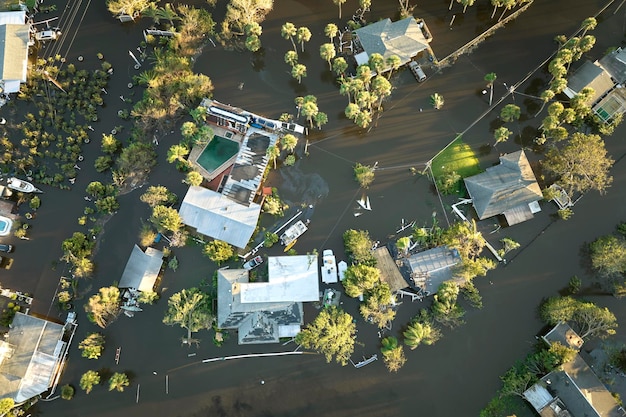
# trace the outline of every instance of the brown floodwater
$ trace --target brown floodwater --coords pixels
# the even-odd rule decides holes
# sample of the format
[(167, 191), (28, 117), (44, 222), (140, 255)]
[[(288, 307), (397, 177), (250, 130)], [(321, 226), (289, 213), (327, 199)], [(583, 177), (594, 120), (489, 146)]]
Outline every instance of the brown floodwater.
[[(75, 343), (61, 383), (77, 386), (81, 374), (89, 369), (130, 372), (131, 386), (123, 393), (109, 393), (103, 385), (87, 395), (79, 391), (71, 402), (57, 400), (37, 406), (36, 416), (81, 416), (301, 416), (476, 416), (500, 386), (499, 375), (531, 349), (542, 326), (535, 313), (540, 300), (565, 288), (572, 274), (581, 277), (588, 290), (592, 280), (579, 256), (582, 246), (626, 219), (622, 189), (626, 186), (625, 143), (621, 138), (626, 131), (623, 126), (606, 143), (615, 160), (614, 185), (604, 197), (592, 192), (577, 203), (572, 220), (555, 222), (550, 204), (532, 221), (488, 235), (493, 244), (506, 235), (523, 244), (508, 264), (475, 281), (485, 300), (483, 310), (468, 309), (465, 326), (444, 331), (444, 338), (434, 346), (407, 351), (408, 364), (396, 374), (387, 374), (381, 360), (360, 369), (329, 364), (316, 355), (247, 359), (201, 364), (201, 359), (234, 354), (294, 350), (295, 345), (237, 346), (235, 338), (216, 349), (208, 332), (199, 332), (200, 348), (181, 347), (182, 329), (161, 325), (168, 295), (210, 279), (215, 268), (194, 246), (174, 250), (181, 264), (177, 272), (167, 271), (162, 284), (162, 300), (131, 319), (122, 317), (103, 332), (108, 340), (104, 356), (95, 362), (82, 359)], [(271, 117), (294, 111), (294, 96), (316, 94), (320, 109), (330, 116), (328, 125), (311, 131), (309, 153), (293, 166), (271, 173), (269, 180), (292, 205), (314, 204), (311, 228), (294, 247), (299, 253), (330, 248), (342, 254), (342, 233), (351, 228), (369, 230), (373, 240), (388, 241), (404, 220), (428, 224), (434, 212), (439, 223), (446, 223), (446, 214), (426, 177), (411, 174), (410, 167), (419, 168), (488, 109), (483, 78), (487, 72), (497, 72), (494, 100), (508, 91), (503, 84), (514, 85), (536, 69), (555, 49), (554, 35), (573, 33), (583, 19), (597, 12), (606, 2), (594, 0), (557, 1), (537, 0), (526, 13), (480, 45), (474, 52), (436, 74), (427, 68), (428, 80), (420, 85), (405, 70), (391, 77), (394, 90), (377, 125), (368, 132), (353, 126), (342, 114), (348, 99), (339, 95), (325, 64), (317, 55), (326, 22), (337, 22), (337, 9), (330, 0), (308, 1), (279, 0), (263, 25), (263, 54), (229, 52), (208, 45), (196, 63), (195, 70), (209, 75), (215, 84), (214, 98)], [(149, 22), (123, 26), (111, 19), (102, 2), (92, 2), (72, 44), (63, 44), (69, 61), (84, 55), (86, 66), (99, 66), (95, 53), (102, 52), (115, 69), (103, 110), (73, 191), (44, 188), (43, 202), (31, 229), (31, 241), (16, 241), (15, 264), (2, 280), (3, 285), (35, 294), (34, 312), (56, 316), (58, 312), (50, 303), (63, 267), (53, 263), (61, 256), (60, 242), (81, 227), (76, 223), (85, 205), (83, 188), (93, 179), (108, 181), (107, 175), (95, 173), (91, 165), (99, 153), (99, 134), (124, 123), (116, 115), (119, 109), (131, 106), (121, 101), (119, 95), (135, 98), (142, 92), (126, 87), (130, 77), (138, 73), (127, 53), (136, 49)], [(120, 277), (142, 222), (150, 215), (147, 206), (139, 201), (140, 189), (120, 198), (121, 209), (106, 225), (96, 257), (97, 276), (80, 286), (86, 297)], [(489, 25), (491, 7), (481, 2), (463, 14), (459, 3), (449, 12), (447, 0), (420, 1), (414, 15), (425, 18), (434, 38), (432, 46), (438, 58), (451, 53)], [(310, 27), (313, 37), (301, 59), (310, 74), (299, 84), (291, 78), (282, 57), (292, 44), (280, 37), (280, 25), (286, 21)], [(496, 162), (498, 154), (519, 149), (520, 139), (490, 148), (498, 107), (464, 133), (463, 140), (479, 151), (484, 168)], [(166, 185), (182, 199), (186, 190), (175, 168), (164, 161), (167, 148), (180, 139), (175, 131), (159, 138), (159, 161), (149, 183)], [(615, 15), (611, 6), (596, 31), (599, 41), (589, 57), (596, 60), (609, 46), (619, 45), (623, 36), (623, 9)], [(367, 192), (374, 210), (356, 218), (353, 213), (361, 193), (351, 173), (355, 162), (379, 166), (374, 183)], [(344, 308), (356, 316), (359, 330), (355, 361), (379, 351), (377, 330), (359, 319), (355, 301), (344, 300)], [(397, 335), (424, 304), (404, 300), (390, 334)], [(396, 15), (397, 2), (374, 0), (369, 20)], [(514, 130), (526, 133), (521, 141), (533, 162), (541, 156), (533, 153), (527, 135), (542, 117), (521, 122)], [(77, 340), (98, 329), (81, 312), (85, 298), (76, 302), (80, 323)], [(626, 307), (607, 295), (595, 294), (590, 298), (611, 308), (622, 321)], [(541, 69), (516, 91), (534, 95), (545, 74)], [(533, 101), (517, 93), (503, 101), (520, 103), (526, 119), (533, 116)], [(438, 91), (446, 100), (443, 110), (431, 110), (428, 97)], [(343, 7), (344, 18), (356, 10), (356, 0), (348, 0)], [(119, 365), (114, 361), (116, 347), (122, 347)], [(306, 308), (307, 319), (314, 317), (315, 309)], [(269, 254), (283, 253), (276, 247)], [(65, 33), (70, 35), (77, 21)]]

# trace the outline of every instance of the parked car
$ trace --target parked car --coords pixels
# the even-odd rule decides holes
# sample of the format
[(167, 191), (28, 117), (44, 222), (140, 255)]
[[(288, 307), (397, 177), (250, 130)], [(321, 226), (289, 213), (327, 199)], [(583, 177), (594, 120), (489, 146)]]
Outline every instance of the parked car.
[(243, 268), (247, 270), (251, 270), (262, 264), (264, 260), (261, 256), (256, 256), (250, 260), (245, 263), (244, 262)]
[(419, 64), (418, 63), (414, 61), (410, 61), (408, 65), (415, 78), (416, 78), (418, 82), (423, 82), (426, 78), (426, 76), (424, 72), (421, 68)]
[(35, 34), (35, 39), (40, 42), (52, 40), (56, 40), (61, 34), (62, 33), (58, 30), (43, 30), (45, 31), (40, 31)]
[(13, 246), (8, 244), (0, 244), (0, 252), (6, 252), (8, 253), (13, 251)]

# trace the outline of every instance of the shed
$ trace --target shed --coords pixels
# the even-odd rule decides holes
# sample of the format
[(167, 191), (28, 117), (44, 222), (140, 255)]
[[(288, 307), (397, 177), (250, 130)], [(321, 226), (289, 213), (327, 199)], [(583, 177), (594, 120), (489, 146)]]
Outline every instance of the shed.
[(163, 252), (152, 248), (147, 248), (144, 253), (139, 246), (134, 245), (130, 258), (129, 258), (119, 283), (119, 288), (129, 288), (136, 289), (143, 292), (150, 292), (154, 290), (154, 286), (163, 263)]
[(381, 280), (387, 283), (391, 289), (392, 293), (405, 288), (409, 286), (409, 285), (400, 272), (395, 262), (386, 246), (381, 246), (374, 250), (372, 253), (376, 261), (376, 266), (381, 272)]

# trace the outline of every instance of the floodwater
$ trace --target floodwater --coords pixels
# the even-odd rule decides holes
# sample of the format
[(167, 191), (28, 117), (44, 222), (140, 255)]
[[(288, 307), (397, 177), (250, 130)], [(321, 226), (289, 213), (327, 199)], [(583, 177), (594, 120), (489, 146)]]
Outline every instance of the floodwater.
[[(215, 267), (195, 247), (174, 250), (181, 264), (176, 274), (168, 271), (163, 280), (163, 299), (132, 319), (122, 317), (103, 332), (108, 341), (103, 357), (93, 362), (81, 358), (75, 342), (61, 383), (77, 385), (81, 374), (88, 369), (129, 372), (132, 384), (124, 393), (108, 393), (105, 387), (97, 387), (88, 396), (79, 391), (71, 402), (59, 400), (37, 406), (39, 413), (46, 416), (299, 416), (367, 416), (450, 415), (475, 416), (499, 388), (499, 375), (530, 350), (542, 326), (535, 311), (541, 299), (563, 289), (572, 275), (578, 275), (591, 288), (590, 277), (579, 257), (582, 244), (611, 231), (616, 223), (626, 218), (622, 189), (626, 186), (625, 143), (620, 138), (626, 127), (607, 140), (607, 148), (616, 160), (613, 186), (605, 197), (592, 192), (576, 205), (573, 219), (555, 222), (550, 204), (532, 221), (490, 235), (493, 244), (506, 235), (523, 244), (509, 263), (476, 282), (484, 298), (484, 309), (468, 311), (465, 325), (452, 331), (444, 329), (444, 338), (434, 346), (407, 352), (408, 363), (396, 374), (387, 374), (381, 360), (360, 369), (325, 364), (322, 357), (310, 354), (272, 358), (243, 359), (202, 364), (200, 359), (245, 353), (294, 350), (295, 345), (239, 347), (233, 337), (220, 349), (214, 347), (207, 332), (197, 334), (203, 340), (199, 348), (181, 347), (182, 329), (160, 325), (168, 295), (211, 278)], [(293, 204), (315, 204), (311, 227), (294, 248), (300, 253), (330, 248), (342, 254), (342, 233), (348, 228), (368, 229), (374, 240), (388, 241), (404, 220), (428, 224), (434, 215), (444, 225), (447, 216), (425, 177), (412, 175), (410, 167), (418, 169), (459, 133), (464, 132), (463, 140), (481, 152), (483, 168), (496, 162), (498, 153), (519, 150), (519, 139), (489, 149), (499, 107), (466, 131), (489, 107), (482, 93), (485, 73), (497, 72), (494, 102), (508, 92), (503, 83), (515, 86), (552, 54), (555, 34), (572, 34), (583, 19), (597, 12), (605, 2), (584, 0), (563, 2), (537, 0), (526, 13), (483, 43), (474, 52), (437, 74), (427, 69), (428, 81), (418, 85), (407, 71), (393, 76), (394, 92), (376, 126), (369, 133), (353, 126), (342, 114), (348, 99), (340, 96), (318, 52), (326, 22), (337, 22), (337, 9), (330, 1), (278, 0), (263, 26), (264, 54), (227, 52), (209, 45), (197, 61), (195, 69), (210, 76), (215, 84), (215, 99), (271, 117), (295, 111), (293, 100), (297, 95), (316, 94), (320, 110), (329, 114), (329, 122), (321, 131), (311, 129), (309, 153), (293, 166), (271, 174), (268, 182)], [(130, 107), (118, 97), (141, 93), (127, 87), (128, 77), (137, 74), (126, 50), (135, 50), (142, 38), (140, 30), (149, 24), (121, 25), (111, 19), (102, 2), (91, 2), (67, 56), (70, 62), (82, 54), (86, 65), (99, 65), (95, 53), (102, 52), (115, 68), (100, 122), (94, 124), (97, 136), (85, 150), (85, 161), (73, 191), (60, 191), (47, 188), (28, 242), (16, 241), (15, 264), (2, 281), (3, 285), (35, 294), (34, 313), (56, 315), (58, 310), (50, 303), (63, 268), (53, 263), (60, 255), (60, 241), (81, 228), (76, 221), (85, 206), (83, 190), (91, 179), (107, 180), (91, 168), (99, 152), (99, 134), (123, 123), (116, 116), (118, 109)], [(150, 215), (147, 206), (138, 201), (141, 189), (120, 197), (121, 209), (106, 225), (96, 257), (97, 275), (81, 287), (86, 296), (119, 279), (142, 222)], [(449, 13), (447, 1), (421, 1), (414, 14), (425, 19), (433, 35), (432, 47), (439, 58), (445, 57), (488, 26), (491, 9), (484, 1), (462, 14), (458, 3)], [(286, 21), (310, 28), (313, 36), (301, 58), (310, 75), (299, 84), (291, 78), (282, 57), (292, 44), (280, 37), (280, 25)], [(527, 147), (528, 126), (538, 126), (541, 116), (532, 120), (532, 102), (521, 93), (536, 93), (544, 72), (538, 71), (501, 103), (523, 103), (524, 118), (514, 129)], [(185, 188), (173, 165), (165, 163), (166, 148), (179, 140), (176, 130), (159, 138), (159, 163), (149, 183), (166, 185), (182, 199)], [(360, 193), (351, 171), (355, 163), (378, 164), (375, 181), (368, 192), (373, 210), (358, 217), (353, 215)], [(623, 34), (623, 9), (614, 16), (611, 6), (596, 32), (599, 39), (591, 58), (598, 58), (607, 47), (620, 44)], [(376, 329), (357, 318), (359, 330), (355, 361), (379, 351)], [(404, 301), (391, 334), (397, 334), (423, 304)], [(396, 2), (374, 1), (369, 20), (395, 15)], [(606, 295), (592, 295), (593, 300), (611, 307), (621, 321), (626, 312), (623, 304)], [(77, 340), (98, 329), (86, 320), (80, 309), (85, 299), (77, 301), (80, 321)], [(442, 110), (432, 110), (427, 99), (435, 91), (447, 100)], [(357, 8), (356, 1), (350, 0), (343, 6), (344, 18)], [(344, 307), (358, 318), (355, 301), (345, 299)], [(119, 365), (114, 364), (115, 348), (122, 347)], [(308, 319), (316, 310), (306, 309)], [(529, 151), (530, 160), (538, 157)]]

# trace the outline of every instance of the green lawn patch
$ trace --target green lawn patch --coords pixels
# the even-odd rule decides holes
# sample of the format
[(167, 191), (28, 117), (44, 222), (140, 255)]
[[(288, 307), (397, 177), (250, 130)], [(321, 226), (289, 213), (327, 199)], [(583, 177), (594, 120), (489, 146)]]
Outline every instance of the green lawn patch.
[[(463, 178), (469, 177), (477, 174), (483, 171), (479, 165), (479, 161), (474, 152), (459, 136), (456, 140), (435, 158), (432, 162), (432, 173), (440, 189), (443, 194), (465, 194), (465, 189), (462, 183)], [(456, 177), (453, 173), (457, 173)]]

